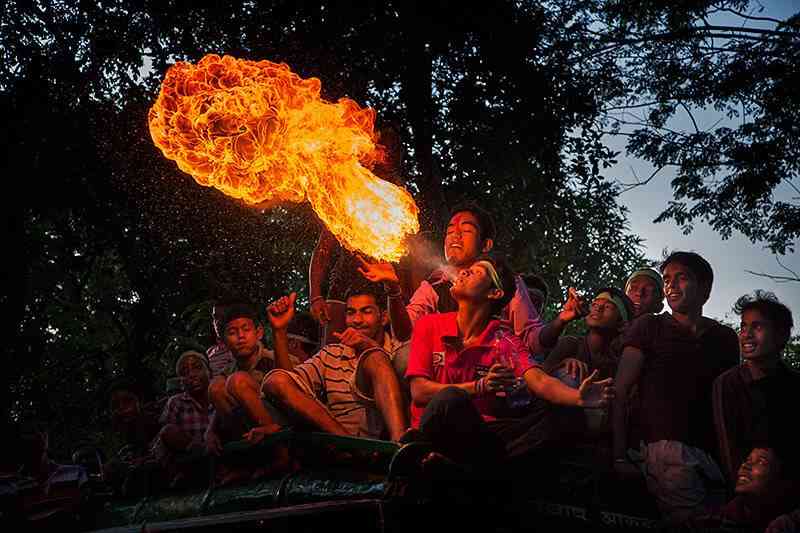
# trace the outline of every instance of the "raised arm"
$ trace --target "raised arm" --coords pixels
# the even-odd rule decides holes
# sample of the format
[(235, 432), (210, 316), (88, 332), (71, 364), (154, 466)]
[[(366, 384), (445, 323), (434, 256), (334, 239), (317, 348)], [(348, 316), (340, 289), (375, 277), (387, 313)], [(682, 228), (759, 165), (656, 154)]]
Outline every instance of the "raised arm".
[(587, 314), (586, 306), (574, 288), (570, 287), (568, 291), (568, 298), (559, 314), (542, 328), (539, 335), (539, 341), (542, 348), (546, 350), (552, 348), (557, 342), (564, 329), (568, 323)]
[(555, 404), (570, 406), (589, 408), (603, 407), (613, 398), (614, 392), (611, 379), (596, 381), (597, 370), (583, 380), (579, 389), (575, 389), (566, 385), (559, 380), (549, 375), (541, 367), (534, 367), (525, 372), (524, 379), (530, 391), (538, 397)]
[(333, 251), (337, 243), (334, 236), (327, 229), (323, 227), (312, 255), (309, 267), (309, 298), (311, 312), (315, 319), (322, 323), (326, 323), (330, 318), (325, 299), (322, 293), (322, 287), (323, 281), (329, 269)]
[(545, 325), (529, 296), (528, 289), (524, 282), (520, 276), (515, 276), (516, 291), (512, 299), (508, 304), (509, 318), (515, 334), (520, 337), (527, 348), (531, 353), (538, 354), (544, 351), (541, 345), (540, 340), (541, 333)]
[(401, 341), (406, 341), (410, 339), (413, 327), (401, 292), (399, 292), (399, 285), (396, 293), (389, 292), (388, 303), (388, 308), (392, 329), (396, 338)]
[(290, 370), (295, 366), (291, 363), (288, 343), (287, 328), (295, 314), (295, 303), (297, 294), (293, 291), (289, 296), (285, 296), (270, 304), (267, 309), (270, 325), (272, 329), (275, 355), (275, 360), (276, 368)]
[(391, 263), (369, 263), (360, 256), (356, 256), (360, 263), (359, 271), (367, 280), (377, 283), (382, 283), (388, 295), (388, 301), (387, 305), (392, 329), (395, 337), (400, 341), (406, 341), (411, 338), (412, 324), (406, 308), (398, 276), (394, 267)]

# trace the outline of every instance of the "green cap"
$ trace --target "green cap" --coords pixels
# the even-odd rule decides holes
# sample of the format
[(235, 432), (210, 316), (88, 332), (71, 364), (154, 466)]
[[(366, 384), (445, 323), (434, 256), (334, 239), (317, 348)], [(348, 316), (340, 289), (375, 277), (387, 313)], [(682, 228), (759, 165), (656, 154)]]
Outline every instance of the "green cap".
[(645, 267), (637, 270), (629, 276), (625, 284), (625, 293), (627, 294), (630, 285), (636, 277), (644, 276), (654, 280), (659, 291), (663, 294), (664, 290), (663, 278), (660, 273), (653, 269)]

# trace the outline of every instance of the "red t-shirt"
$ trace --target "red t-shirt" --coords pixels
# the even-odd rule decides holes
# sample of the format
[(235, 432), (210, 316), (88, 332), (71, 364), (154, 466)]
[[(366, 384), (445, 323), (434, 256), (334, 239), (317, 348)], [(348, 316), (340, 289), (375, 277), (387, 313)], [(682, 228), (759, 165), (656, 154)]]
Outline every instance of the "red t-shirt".
[[(421, 317), (415, 325), (412, 335), (408, 367), (406, 373), (406, 378), (423, 377), (441, 384), (456, 384), (474, 381), (484, 376), (492, 365), (499, 363), (512, 366), (517, 377), (522, 377), (525, 372), (531, 368), (540, 366), (534, 359), (521, 339), (512, 333), (509, 329), (502, 327), (500, 321), (492, 319), (481, 334), (477, 343), (467, 348), (462, 347), (458, 334), (457, 312), (439, 314), (433, 314)], [(494, 403), (491, 395), (473, 398), (474, 405), (485, 419), (494, 419)], [(425, 407), (419, 406), (412, 402), (411, 409), (412, 427), (418, 428), (421, 416)]]

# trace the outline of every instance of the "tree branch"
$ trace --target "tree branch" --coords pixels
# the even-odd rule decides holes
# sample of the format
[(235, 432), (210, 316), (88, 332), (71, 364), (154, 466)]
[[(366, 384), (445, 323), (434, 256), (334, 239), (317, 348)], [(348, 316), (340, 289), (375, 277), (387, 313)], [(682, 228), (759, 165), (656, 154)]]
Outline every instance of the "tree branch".
[(700, 129), (699, 131), (698, 125), (693, 115), (687, 105), (682, 101), (681, 100), (680, 104), (685, 110), (690, 118), (692, 122), (696, 132), (699, 136), (700, 133)]
[(760, 272), (756, 272), (749, 270), (744, 271), (748, 273), (757, 276), (766, 278), (774, 281), (777, 283), (800, 282), (800, 277), (795, 277), (781, 276)]
[(758, 41), (764, 41), (764, 36), (799, 36), (800, 32), (770, 30), (755, 28), (743, 28), (724, 26), (688, 27), (686, 32), (670, 32), (622, 39), (609, 36), (600, 39), (600, 43), (609, 43), (610, 45), (593, 52), (592, 56), (600, 54), (626, 44), (638, 44), (651, 41), (680, 40), (697, 36), (708, 37), (717, 37), (727, 39), (737, 38)]
[(627, 183), (619, 182), (624, 188), (619, 192), (622, 193), (627, 192), (637, 187), (645, 185), (649, 183), (666, 165), (661, 165), (654, 170), (649, 177), (644, 180), (640, 180), (631, 166), (631, 170), (633, 174), (636, 181), (632, 183)]
[[(637, 126), (645, 128), (654, 130), (658, 130), (676, 135), (677, 136), (685, 138), (688, 138), (688, 135), (684, 133), (664, 127), (656, 127), (649, 123), (643, 121), (639, 122), (628, 121), (621, 118), (617, 118), (612, 115), (610, 115), (612, 119), (618, 122), (622, 125), (629, 126)], [(660, 135), (654, 131), (655, 134)], [(631, 115), (636, 116), (632, 114), (632, 112)], [(640, 117), (636, 117), (637, 119)]]
[(728, 8), (721, 8), (716, 11), (723, 11), (728, 12), (749, 20), (773, 22), (779, 25), (783, 25), (787, 23), (785, 21), (769, 17), (756, 17), (749, 15), (745, 14), (745, 13)]
[(648, 103), (626, 105), (609, 107), (600, 110), (601, 112), (605, 112), (619, 110), (635, 109), (638, 108), (647, 107), (661, 103), (660, 101), (646, 102)]
[(748, 273), (757, 276), (773, 280), (777, 283), (800, 282), (800, 275), (783, 264), (778, 257), (775, 257), (776, 261), (779, 265), (782, 268), (790, 274), (789, 276), (778, 275), (761, 272), (756, 272), (749, 270), (744, 271)]
[(748, 28), (728, 26), (706, 26), (701, 28), (695, 28), (702, 33), (709, 31), (718, 31), (739, 32), (752, 33), (764, 35), (787, 36), (797, 36), (800, 32), (795, 31), (777, 30), (773, 30), (758, 28)]
[(800, 188), (797, 187), (791, 180), (792, 179), (785, 179), (781, 180), (783, 181), (789, 185), (792, 188), (799, 194), (800, 194)]

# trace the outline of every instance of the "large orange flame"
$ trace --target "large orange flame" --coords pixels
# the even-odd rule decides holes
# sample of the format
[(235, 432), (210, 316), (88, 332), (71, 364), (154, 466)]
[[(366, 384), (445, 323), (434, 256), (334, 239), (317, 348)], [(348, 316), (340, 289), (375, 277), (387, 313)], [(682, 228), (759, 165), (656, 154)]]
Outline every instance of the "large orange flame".
[(307, 199), (321, 219), (347, 250), (362, 252), (379, 260), (397, 261), (405, 252), (405, 236), (419, 232), (418, 209), (407, 191), (375, 176), (369, 168), (383, 156), (374, 131), (375, 112), (347, 98), (331, 103), (320, 99), (320, 82), (317, 78), (302, 79), (283, 64), (235, 59), (229, 56), (206, 55), (196, 65), (179, 61), (167, 71), (159, 96), (148, 114), (152, 139), (165, 155), (202, 185), (211, 186), (253, 205), (265, 206), (281, 202), (301, 202)]

